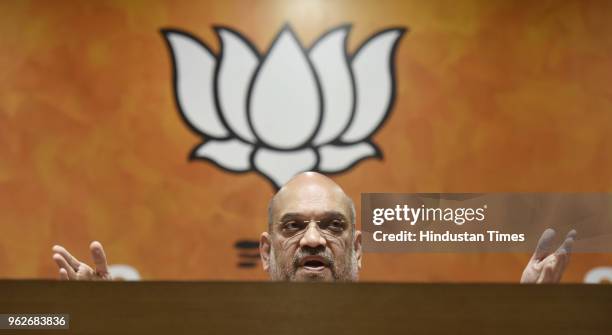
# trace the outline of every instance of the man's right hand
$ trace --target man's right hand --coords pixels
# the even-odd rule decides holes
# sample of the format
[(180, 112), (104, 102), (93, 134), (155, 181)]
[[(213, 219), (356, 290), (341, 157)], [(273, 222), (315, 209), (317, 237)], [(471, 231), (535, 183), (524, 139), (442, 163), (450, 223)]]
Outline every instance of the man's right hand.
[(59, 245), (53, 246), (53, 259), (59, 267), (59, 275), (61, 280), (112, 280), (108, 270), (107, 260), (102, 246), (99, 242), (95, 241), (90, 244), (90, 249), (93, 261), (95, 265), (95, 270), (87, 264), (80, 261), (73, 256), (63, 247)]

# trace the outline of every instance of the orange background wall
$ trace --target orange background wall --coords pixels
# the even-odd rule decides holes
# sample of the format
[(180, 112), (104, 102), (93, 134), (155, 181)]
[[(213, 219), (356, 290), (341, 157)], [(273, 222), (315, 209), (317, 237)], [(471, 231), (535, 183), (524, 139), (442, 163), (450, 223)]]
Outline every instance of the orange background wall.
[[(158, 29), (170, 27), (186, 29), (217, 50), (219, 45), (212, 24), (225, 24), (245, 34), (263, 52), (284, 23), (288, 21), (306, 46), (329, 28), (348, 22), (354, 24), (349, 41), (349, 53), (373, 33), (390, 26), (408, 26), (411, 31), (401, 39), (397, 55), (397, 94), (394, 111), (374, 139), (386, 156), (383, 160), (366, 160), (348, 172), (334, 177), (358, 203), (360, 192), (607, 191), (612, 191), (612, 34), (612, 2), (600, 1), (276, 1), (0, 1), (0, 181), (0, 278), (40, 278), (57, 277), (50, 249), (54, 243), (63, 244), (83, 259), (88, 259), (87, 245), (93, 238), (103, 242), (111, 262), (134, 265), (145, 279), (266, 279), (260, 268), (237, 268), (236, 239), (255, 239), (266, 226), (266, 205), (274, 190), (257, 173), (229, 174), (206, 162), (188, 162), (187, 156), (200, 139), (183, 124), (174, 103), (170, 54)], [(366, 254), (362, 279), (389, 281), (517, 281), (530, 255), (481, 254), (417, 255)], [(591, 267), (612, 264), (612, 255), (575, 255), (564, 280), (579, 282)]]

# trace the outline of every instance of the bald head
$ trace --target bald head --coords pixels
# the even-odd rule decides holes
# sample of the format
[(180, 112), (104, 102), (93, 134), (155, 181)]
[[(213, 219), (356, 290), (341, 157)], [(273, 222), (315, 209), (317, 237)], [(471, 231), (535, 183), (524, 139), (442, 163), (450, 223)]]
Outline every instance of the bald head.
[(341, 208), (347, 213), (353, 232), (355, 229), (355, 209), (353, 201), (346, 195), (341, 187), (330, 178), (322, 174), (315, 172), (309, 171), (298, 174), (288, 181), (270, 200), (268, 212), (268, 230), (270, 231), (274, 221), (275, 213), (278, 214), (279, 206), (289, 211), (295, 209), (315, 211), (328, 210), (336, 210), (330, 207)]

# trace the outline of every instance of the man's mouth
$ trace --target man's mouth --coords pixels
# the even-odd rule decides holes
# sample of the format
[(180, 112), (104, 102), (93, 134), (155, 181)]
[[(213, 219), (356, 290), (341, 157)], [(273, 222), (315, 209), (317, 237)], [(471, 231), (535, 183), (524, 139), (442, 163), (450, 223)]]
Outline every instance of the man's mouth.
[(329, 263), (324, 257), (318, 256), (306, 256), (308, 257), (304, 257), (300, 263), (301, 267), (309, 271), (321, 271), (325, 269), (329, 264)]

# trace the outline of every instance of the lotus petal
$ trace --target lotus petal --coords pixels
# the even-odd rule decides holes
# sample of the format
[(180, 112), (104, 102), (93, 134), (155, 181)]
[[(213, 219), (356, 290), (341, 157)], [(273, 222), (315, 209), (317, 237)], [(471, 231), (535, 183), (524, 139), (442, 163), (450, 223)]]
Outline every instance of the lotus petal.
[(214, 95), (214, 72), (216, 60), (210, 50), (203, 44), (194, 38), (183, 33), (174, 31), (163, 31), (172, 52), (175, 78), (175, 92), (181, 112), (189, 124), (198, 131), (210, 137), (217, 138), (227, 137), (229, 133), (222, 123), (216, 109)]
[(247, 103), (248, 89), (253, 75), (259, 63), (258, 55), (254, 49), (237, 33), (225, 28), (218, 28), (217, 31), (221, 44), (221, 49), (217, 81), (217, 94), (219, 101), (220, 108), (227, 124), (239, 137), (252, 143), (256, 141), (247, 120)]
[(401, 29), (390, 29), (377, 34), (364, 43), (355, 54), (351, 65), (356, 84), (356, 107), (354, 117), (347, 131), (342, 135), (341, 140), (350, 143), (362, 140), (372, 135), (382, 122), (390, 110), (394, 96), (394, 76), (393, 61), (395, 46), (405, 30)]
[(280, 151), (264, 148), (260, 148), (254, 153), (253, 163), (257, 170), (270, 179), (278, 189), (282, 185), (283, 185), (295, 175), (301, 172), (311, 170), (317, 165), (317, 156), (314, 150), (309, 148), (293, 151)]
[(193, 153), (194, 158), (206, 159), (215, 163), (225, 169), (237, 172), (247, 171), (251, 169), (250, 158), (253, 148), (250, 144), (234, 139), (228, 140), (210, 140), (196, 149)]
[(340, 146), (334, 145), (327, 145), (320, 147), (319, 152), (320, 155), (319, 170), (328, 173), (336, 173), (347, 169), (364, 159), (371, 157), (378, 157), (379, 155), (378, 150), (371, 144), (367, 142), (362, 142), (360, 143)]
[(250, 119), (253, 129), (259, 139), (271, 147), (282, 149), (293, 149), (305, 144), (311, 139), (319, 123), (321, 111), (319, 88), (314, 72), (300, 44), (291, 29), (287, 27), (278, 35), (255, 76), (249, 99)]
[(323, 102), (322, 124), (313, 142), (316, 145), (329, 142), (337, 138), (345, 128), (350, 120), (354, 104), (354, 90), (352, 76), (348, 61), (348, 57), (346, 53), (346, 40), (349, 27), (344, 26), (331, 31), (320, 38), (313, 46), (310, 51), (309, 55), (322, 88)]

